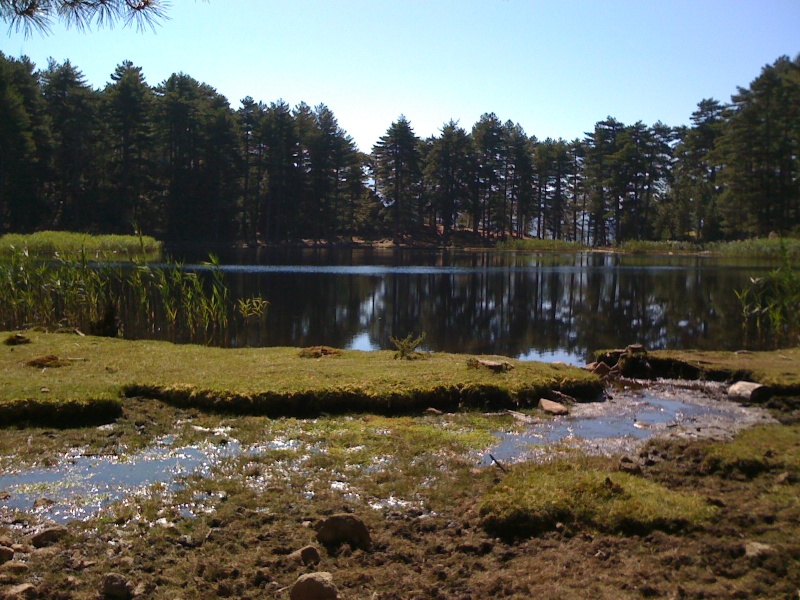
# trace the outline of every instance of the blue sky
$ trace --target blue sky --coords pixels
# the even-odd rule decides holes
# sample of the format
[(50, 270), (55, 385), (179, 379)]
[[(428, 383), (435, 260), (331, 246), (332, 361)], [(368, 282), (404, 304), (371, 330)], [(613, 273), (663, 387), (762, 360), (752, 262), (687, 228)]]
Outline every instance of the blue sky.
[(700, 99), (711, 97), (727, 102), (738, 86), (747, 86), (765, 66), (784, 54), (794, 57), (800, 54), (800, 0), (584, 0), (305, 0), (298, 2), (267, 0), (173, 0), (167, 11), (170, 18), (152, 32), (114, 26), (81, 33), (55, 25), (49, 35), (14, 33), (1, 23), (0, 51), (11, 56), (27, 55), (42, 69), (50, 58), (71, 61), (94, 87), (104, 87), (116, 65), (127, 59), (141, 67), (150, 85), (158, 85), (174, 72), (183, 72), (218, 89), (236, 109), (245, 95), (267, 103), (283, 98), (289, 105), (326, 103), (362, 150), (367, 152), (398, 116), (404, 114), (420, 137), (433, 135), (452, 118), (468, 129), (487, 111), (519, 123), (529, 135), (570, 139), (581, 136), (609, 114), (625, 123), (661, 121), (670, 125), (687, 124)]

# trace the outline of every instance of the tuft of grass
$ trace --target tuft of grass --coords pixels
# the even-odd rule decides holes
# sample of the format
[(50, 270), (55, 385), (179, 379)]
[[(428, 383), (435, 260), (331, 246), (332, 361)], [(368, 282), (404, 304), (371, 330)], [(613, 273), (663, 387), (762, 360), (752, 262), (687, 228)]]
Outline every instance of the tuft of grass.
[(792, 475), (795, 479), (800, 478), (800, 425), (780, 426), (772, 425), (755, 427), (742, 432), (732, 442), (711, 444), (704, 452), (703, 467), (706, 472), (720, 472), (724, 474), (739, 473), (749, 478), (764, 472), (772, 471), (776, 472), (784, 471)]
[[(8, 403), (41, 397), (41, 387), (47, 388), (51, 397), (66, 400), (88, 398), (116, 398), (120, 395), (153, 397), (178, 406), (243, 414), (310, 416), (326, 413), (373, 412), (391, 414), (418, 412), (430, 407), (453, 410), (463, 407), (531, 407), (548, 391), (556, 389), (577, 397), (592, 399), (602, 391), (601, 379), (581, 369), (555, 364), (506, 360), (516, 367), (501, 379), (486, 370), (468, 369), (463, 355), (438, 353), (423, 361), (394, 361), (392, 351), (368, 352), (345, 350), (333, 360), (312, 361), (299, 357), (297, 348), (251, 348), (229, 349), (140, 340), (51, 334), (31, 331), (31, 344), (9, 348), (0, 354), (0, 369), (4, 374), (4, 385), (0, 390), (0, 402)], [(41, 355), (56, 355), (72, 363), (69, 368), (32, 370), (24, 363)]]
[(559, 461), (548, 464), (526, 464), (518, 466), (504, 480), (485, 495), (480, 504), (480, 512), (484, 527), (491, 533), (505, 539), (520, 539), (556, 529), (558, 525), (576, 528), (588, 528), (610, 533), (641, 534), (654, 530), (674, 531), (697, 526), (714, 515), (715, 509), (698, 495), (670, 490), (659, 484), (625, 473), (612, 471), (593, 465), (588, 461), (570, 462)]
[(39, 258), (52, 259), (57, 256), (66, 259), (77, 259), (85, 255), (99, 261), (151, 261), (160, 260), (162, 255), (162, 244), (150, 236), (136, 235), (97, 235), (60, 231), (42, 231), (30, 234), (15, 234), (11, 233), (0, 236), (0, 257), (9, 256), (20, 251)]

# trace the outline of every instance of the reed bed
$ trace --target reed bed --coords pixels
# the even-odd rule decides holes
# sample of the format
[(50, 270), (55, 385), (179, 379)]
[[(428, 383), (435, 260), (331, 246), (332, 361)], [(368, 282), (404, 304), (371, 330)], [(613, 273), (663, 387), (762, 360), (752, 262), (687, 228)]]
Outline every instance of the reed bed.
[(0, 257), (8, 257), (21, 252), (31, 256), (46, 259), (55, 259), (59, 258), (78, 260), (83, 256), (87, 256), (96, 261), (136, 261), (140, 262), (161, 260), (162, 254), (162, 246), (160, 242), (151, 237), (140, 234), (134, 235), (96, 235), (59, 231), (43, 231), (30, 234), (17, 234), (11, 233), (0, 236)]
[(128, 332), (137, 332), (138, 336), (181, 342), (226, 345), (234, 330), (262, 317), (267, 303), (260, 298), (243, 299), (234, 304), (216, 258), (212, 256), (202, 272), (187, 269), (179, 264), (158, 265), (91, 262), (83, 252), (77, 260), (61, 257), (57, 261), (46, 262), (19, 250), (0, 260), (0, 328), (8, 330), (37, 327), (49, 329), (74, 328), (94, 335), (133, 337)]

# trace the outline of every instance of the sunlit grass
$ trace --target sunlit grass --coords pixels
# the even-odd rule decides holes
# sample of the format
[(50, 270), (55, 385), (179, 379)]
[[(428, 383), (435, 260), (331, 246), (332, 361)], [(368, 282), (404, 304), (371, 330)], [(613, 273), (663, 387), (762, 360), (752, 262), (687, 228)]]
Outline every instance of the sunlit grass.
[(61, 231), (42, 231), (30, 234), (17, 234), (11, 233), (0, 236), (0, 256), (8, 256), (17, 252), (26, 252), (29, 256), (47, 259), (54, 259), (58, 257), (66, 259), (78, 259), (85, 255), (89, 260), (108, 261), (151, 261), (160, 260), (162, 256), (162, 244), (150, 236), (120, 235), (94, 235)]
[[(183, 407), (242, 414), (314, 416), (324, 413), (368, 412), (386, 414), (417, 412), (433, 407), (455, 410), (464, 407), (510, 407), (534, 405), (551, 388), (588, 398), (600, 393), (601, 383), (597, 376), (567, 365), (508, 360), (515, 368), (499, 375), (484, 369), (469, 369), (466, 355), (434, 353), (425, 361), (394, 361), (392, 351), (364, 352), (345, 349), (341, 355), (315, 359), (301, 359), (297, 348), (228, 349), (142, 340), (134, 341), (99, 337), (27, 332), (32, 342), (19, 346), (2, 346), (0, 365), (6, 379), (0, 393), (0, 406), (9, 413), (29, 401), (44, 401), (56, 407), (59, 403), (89, 399), (118, 401), (119, 395), (152, 397)], [(69, 361), (67, 367), (38, 369), (25, 365), (33, 358), (50, 354)]]
[(579, 461), (572, 460), (545, 464), (526, 464), (516, 467), (502, 482), (487, 493), (481, 502), (480, 509), (484, 525), (490, 531), (507, 539), (534, 535), (556, 528), (560, 522), (563, 526), (595, 529), (606, 532), (643, 533), (654, 529), (675, 530), (699, 524), (713, 515), (715, 509), (698, 495), (673, 491), (653, 482), (624, 473), (612, 471), (587, 460)]

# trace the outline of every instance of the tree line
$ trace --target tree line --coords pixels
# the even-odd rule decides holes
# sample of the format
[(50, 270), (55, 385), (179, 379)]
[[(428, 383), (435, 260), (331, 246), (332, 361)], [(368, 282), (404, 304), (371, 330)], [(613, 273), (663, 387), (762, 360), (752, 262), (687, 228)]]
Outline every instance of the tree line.
[(780, 57), (726, 103), (713, 99), (700, 100), (688, 126), (625, 124), (609, 116), (581, 139), (537, 139), (518, 124), (486, 112), (469, 130), (452, 119), (433, 137), (420, 139), (404, 115), (394, 121), (368, 154), (361, 152), (327, 106), (289, 105), (281, 100), (266, 104), (247, 97), (236, 110), (212, 87), (180, 72), (155, 87), (147, 83), (141, 68), (127, 61), (118, 66), (103, 89), (93, 89), (74, 65), (52, 61), (41, 71), (26, 57), (16, 59), (0, 54), (0, 231), (25, 232), (53, 228), (101, 233), (130, 233), (132, 227), (169, 242), (263, 242), (392, 237), (396, 242), (435, 238), (448, 244), (457, 235), (488, 241), (526, 236), (604, 246), (631, 240), (686, 240), (700, 242), (800, 232), (800, 58)]

